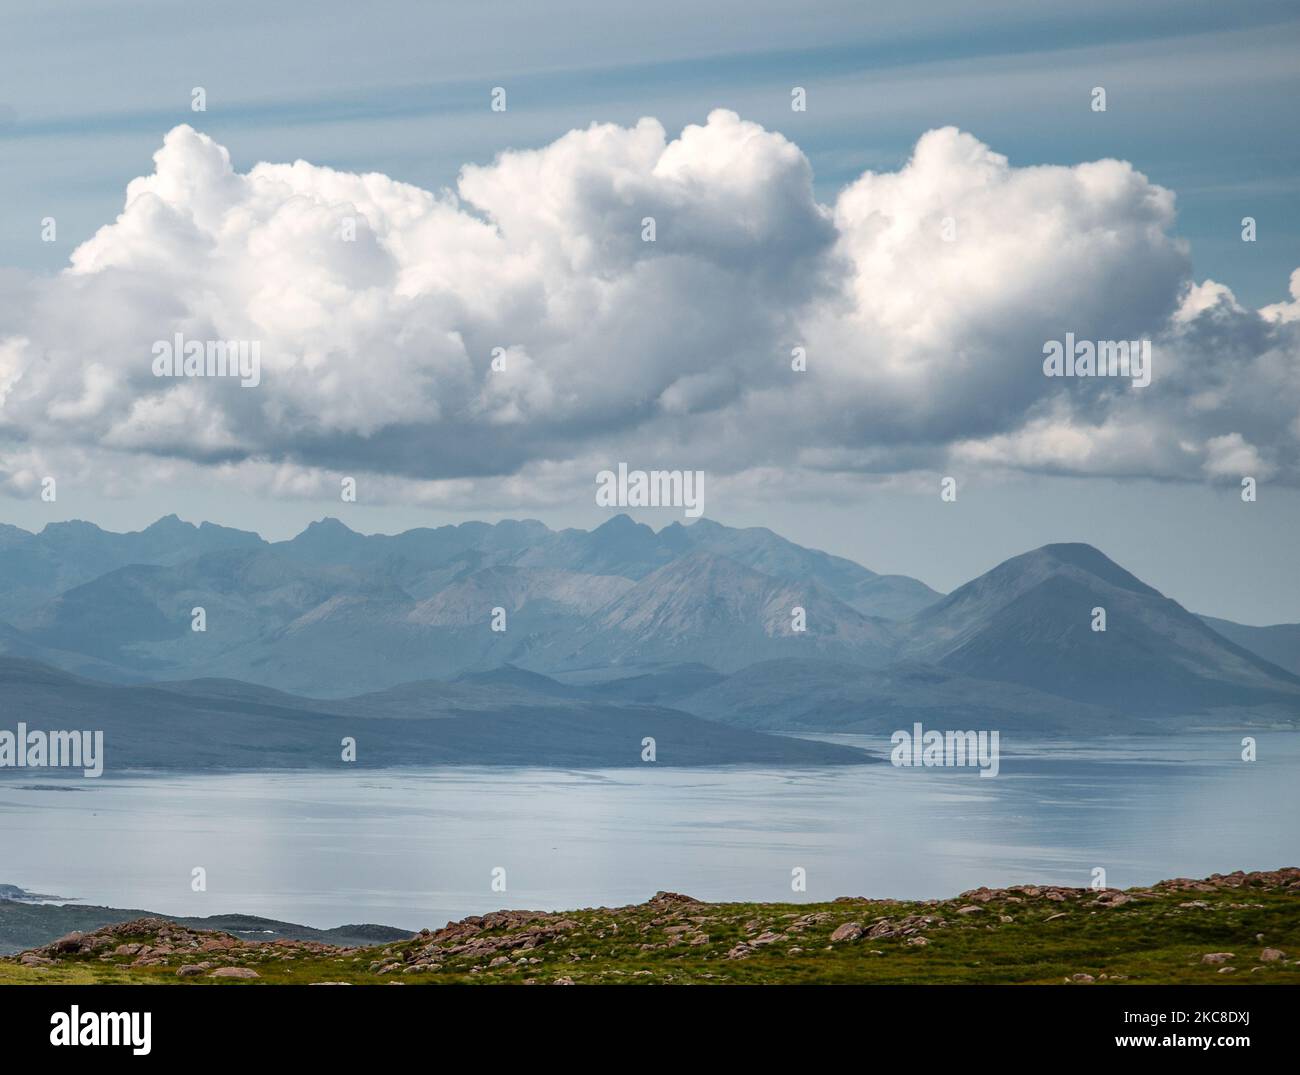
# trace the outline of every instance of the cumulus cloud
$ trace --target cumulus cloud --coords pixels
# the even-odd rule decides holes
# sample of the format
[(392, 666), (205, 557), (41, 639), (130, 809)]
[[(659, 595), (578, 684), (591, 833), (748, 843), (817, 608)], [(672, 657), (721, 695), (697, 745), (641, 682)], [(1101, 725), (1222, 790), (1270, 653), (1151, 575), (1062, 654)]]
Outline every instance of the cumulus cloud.
[[(849, 472), (883, 475), (957, 466), (1228, 481), (1242, 468), (1294, 481), (1300, 410), (1300, 271), (1292, 281), (1293, 302), (1251, 312), (1219, 283), (1192, 281), (1187, 248), (1175, 235), (1174, 196), (1122, 161), (1017, 168), (972, 135), (949, 128), (924, 133), (900, 170), (861, 175), (828, 206), (815, 200), (809, 163), (793, 142), (723, 110), (671, 139), (657, 120), (573, 131), (541, 149), (503, 152), (491, 165), (465, 167), (454, 190), (431, 192), (377, 174), (347, 174), (300, 161), (234, 171), (226, 148), (185, 125), (166, 134), (150, 175), (131, 181), (121, 215), (80, 246), (61, 275), (23, 283), (21, 299), (0, 303), (0, 441), (19, 464), (0, 465), (0, 481), (28, 481), (42, 452), (124, 464), (142, 458), (226, 474), (237, 470), (282, 493), (314, 489), (342, 469), (400, 483), (555, 482), (613, 459), (704, 468), (729, 476)], [(1155, 377), (1146, 389), (1121, 380), (1044, 378), (1043, 343), (1072, 332), (1078, 339), (1152, 339)], [(155, 378), (151, 348), (179, 333), (185, 340), (258, 342), (262, 383), (242, 389), (235, 379)], [(793, 347), (806, 349), (807, 371), (791, 370)]]

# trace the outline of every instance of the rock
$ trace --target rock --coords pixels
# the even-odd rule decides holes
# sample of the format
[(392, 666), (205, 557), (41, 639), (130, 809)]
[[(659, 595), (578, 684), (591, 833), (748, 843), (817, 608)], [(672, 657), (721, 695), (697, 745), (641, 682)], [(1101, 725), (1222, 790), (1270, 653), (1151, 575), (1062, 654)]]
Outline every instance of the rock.
[(205, 962), (197, 964), (184, 964), (179, 967), (176, 972), (178, 977), (196, 976), (211, 968), (211, 964)]
[(912, 936), (904, 942), (908, 946), (913, 946), (917, 947), (929, 945), (928, 939), (923, 936)]
[(1059, 912), (1061, 913), (1054, 914), (1048, 917), (1045, 921), (1049, 922), (1061, 918), (1066, 917), (1066, 912)]
[(260, 976), (254, 969), (243, 967), (221, 967), (211, 972), (207, 977), (218, 978), (249, 979), (261, 978)]
[(1261, 953), (1259, 958), (1261, 962), (1271, 962), (1278, 961), (1284, 958), (1285, 952), (1274, 948), (1264, 948)]
[(553, 984), (559, 986), (571, 986), (575, 984), (572, 978), (565, 975), (554, 980)]
[(510, 964), (511, 961), (509, 956), (502, 955), (496, 957), (490, 961), (488, 965), (489, 969)]
[(648, 902), (653, 905), (672, 904), (697, 904), (701, 902), (690, 896), (678, 893), (665, 891), (658, 891)]
[(1203, 964), (1221, 964), (1235, 957), (1234, 953), (1222, 952), (1204, 954), (1201, 960)]
[(771, 944), (781, 939), (779, 935), (771, 931), (767, 931), (748, 942), (751, 946), (762, 946)]
[(739, 943), (729, 950), (726, 956), (727, 959), (739, 959), (746, 958), (753, 954), (754, 949), (747, 944), (743, 943)]
[(1231, 973), (1235, 972), (1236, 968), (1229, 966), (1224, 966), (1219, 969), (1218, 973), (1222, 974)]
[(83, 942), (83, 934), (77, 930), (50, 943), (48, 947), (53, 953), (68, 954), (80, 952)]
[(1005, 923), (1010, 923), (1014, 921), (1013, 917), (1009, 915), (1003, 914), (999, 916), (1000, 922)]
[(1088, 984), (1093, 983), (1095, 980), (1092, 975), (1084, 973), (1077, 973), (1071, 976), (1070, 981), (1077, 983)]
[(846, 922), (835, 929), (830, 936), (831, 943), (852, 942), (859, 940), (863, 934), (862, 923), (854, 922)]
[(983, 912), (983, 908), (973, 905), (969, 905), (957, 909), (955, 913), (959, 915), (967, 915), (981, 913)]

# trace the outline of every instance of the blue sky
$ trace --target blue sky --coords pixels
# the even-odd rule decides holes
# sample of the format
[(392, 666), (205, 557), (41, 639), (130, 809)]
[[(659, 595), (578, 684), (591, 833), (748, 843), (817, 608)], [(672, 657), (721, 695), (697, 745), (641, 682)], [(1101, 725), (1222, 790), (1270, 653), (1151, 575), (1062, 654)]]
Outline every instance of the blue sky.
[[(1121, 157), (1179, 195), (1179, 232), (1192, 240), (1196, 272), (1223, 281), (1256, 306), (1282, 299), (1300, 247), (1300, 9), (1292, 2), (1242, 3), (939, 4), (777, 3), (661, 3), (636, 11), (621, 5), (384, 3), (348, 5), (234, 3), (197, 7), (160, 3), (46, 3), (15, 0), (1, 48), (0, 130), (3, 264), (50, 269), (61, 267), (71, 247), (119, 211), (125, 183), (140, 172), (165, 129), (191, 121), (230, 147), (237, 166), (300, 157), (344, 170), (376, 170), (433, 190), (453, 182), (462, 163), (489, 160), (500, 148), (542, 145), (574, 127), (655, 115), (671, 130), (724, 106), (794, 139), (810, 158), (822, 198), (867, 168), (895, 168), (926, 128), (956, 123), (1020, 164)], [(481, 103), (494, 84), (508, 87), (511, 108), (485, 123)], [(59, 244), (41, 244), (36, 220), (52, 213), (63, 224)], [(809, 112), (794, 116), (787, 105), (791, 84), (809, 88)], [(1240, 218), (1260, 220), (1260, 239), (1254, 247), (1240, 243)], [(197, 117), (188, 110), (193, 85), (209, 90), (209, 111)], [(1094, 84), (1107, 87), (1108, 111), (1097, 115), (1086, 107)]]
[[(122, 212), (125, 184), (146, 174), (167, 130), (188, 122), (229, 149), (235, 169), (300, 159), (350, 172), (377, 172), (431, 191), (454, 187), (464, 164), (489, 164), (503, 150), (548, 146), (570, 130), (655, 116), (671, 137), (721, 107), (785, 136), (808, 157), (817, 199), (827, 205), (864, 171), (897, 171), (928, 129), (955, 124), (1021, 168), (1119, 158), (1177, 196), (1176, 236), (1188, 241), (1192, 278), (1225, 283), (1248, 308), (1283, 302), (1300, 251), (1300, 9), (1293, 3), (884, 3), (667, 2), (633, 7), (563, 2), (308, 4), (41, 3), (10, 0), (0, 51), (0, 275), (0, 283), (62, 270), (73, 249)], [(1092, 477), (1039, 474), (1013, 482), (972, 479), (957, 522), (922, 491), (852, 486), (785, 508), (720, 486), (708, 514), (726, 523), (761, 525), (859, 560), (875, 570), (913, 574), (944, 590), (1026, 548), (1052, 540), (1091, 540), (1133, 571), (1194, 609), (1257, 623), (1300, 620), (1300, 580), (1291, 549), (1300, 511), (1293, 474), (1244, 512), (1233, 490), (1110, 468)], [(52, 518), (85, 517), (124, 529), (173, 511), (285, 536), (321, 514), (343, 514), (333, 498), (206, 491), (189, 482), (151, 492), (147, 460), (136, 488), (90, 479), (72, 480), (57, 509), (13, 494), (0, 499), (0, 519), (35, 528)], [(603, 516), (587, 501), (512, 507), (499, 493), (417, 504), (394, 499), (355, 507), (347, 522), (362, 530), (389, 530), (476, 517), (535, 516), (555, 525), (597, 525)], [(489, 90), (499, 84), (510, 94), (508, 112), (487, 112)], [(58, 218), (58, 242), (40, 242), (40, 220)], [(790, 87), (807, 88), (808, 111), (790, 111)], [(1258, 220), (1258, 242), (1241, 242), (1243, 216)], [(1092, 87), (1106, 87), (1107, 112), (1089, 109)], [(189, 110), (194, 85), (208, 92), (206, 113)], [(1251, 432), (1237, 414), (1223, 430)]]

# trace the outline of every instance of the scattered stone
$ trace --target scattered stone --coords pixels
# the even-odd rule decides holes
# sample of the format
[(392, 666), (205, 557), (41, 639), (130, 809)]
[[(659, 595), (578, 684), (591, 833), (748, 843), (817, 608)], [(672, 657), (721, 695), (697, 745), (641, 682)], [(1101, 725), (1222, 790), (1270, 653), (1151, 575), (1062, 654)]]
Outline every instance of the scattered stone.
[(221, 967), (211, 972), (207, 977), (218, 978), (247, 979), (254, 979), (261, 977), (254, 969), (243, 967)]
[(53, 941), (48, 947), (56, 954), (69, 954), (79, 952), (82, 948), (84, 936), (81, 932), (75, 931)]

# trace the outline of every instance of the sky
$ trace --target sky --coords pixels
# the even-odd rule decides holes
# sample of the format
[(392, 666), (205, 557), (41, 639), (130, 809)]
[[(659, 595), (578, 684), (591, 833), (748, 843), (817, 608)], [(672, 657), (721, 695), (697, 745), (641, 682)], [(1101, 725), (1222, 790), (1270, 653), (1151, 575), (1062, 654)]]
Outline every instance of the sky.
[[(615, 463), (704, 470), (709, 518), (755, 526), (948, 590), (1009, 556), (1051, 540), (1086, 540), (1191, 609), (1253, 623), (1300, 621), (1300, 573), (1294, 566), (1300, 421), (1300, 212), (1300, 12), (1293, 3), (891, 4), (662, 3), (641, 8), (571, 3), (221, 4), (11, 3), (0, 61), (0, 520), (31, 528), (69, 517), (135, 529), (170, 511), (284, 537), (328, 513), (365, 532), (520, 516), (589, 528), (610, 515), (592, 497), (594, 473)], [(265, 366), (258, 388), (153, 378), (149, 348), (174, 334), (261, 341)], [(1082, 339), (1152, 339), (1152, 385), (1044, 378), (1041, 346), (1069, 332)], [(659, 528), (681, 516), (660, 508), (632, 513)], [(358, 502), (340, 503), (339, 476), (357, 477)], [(336, 241), (344, 217), (362, 222), (354, 244)], [(1241, 476), (1258, 478), (1258, 500), (1241, 501)], [(60, 478), (54, 504), (38, 495), (47, 475)], [(789, 369), (794, 346), (806, 348), (807, 371)], [(956, 501), (938, 498), (946, 476), (957, 479)], [(506, 89), (506, 110), (490, 110), (492, 88)], [(806, 91), (806, 111), (791, 110), (792, 88)], [(487, 365), (499, 345), (507, 370)]]

